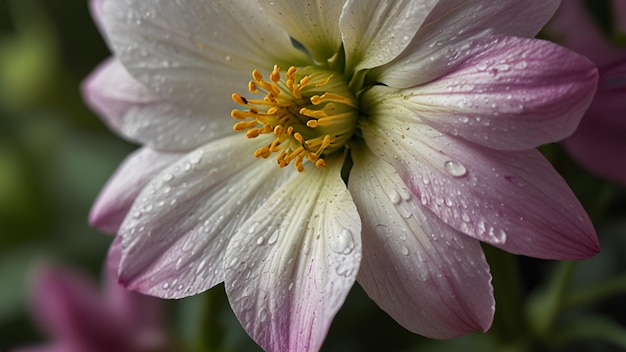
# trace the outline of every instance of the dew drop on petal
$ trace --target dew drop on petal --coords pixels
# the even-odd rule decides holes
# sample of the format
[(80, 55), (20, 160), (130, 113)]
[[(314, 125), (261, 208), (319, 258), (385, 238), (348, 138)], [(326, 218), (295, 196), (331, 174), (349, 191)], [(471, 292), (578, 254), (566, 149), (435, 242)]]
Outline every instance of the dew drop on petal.
[(262, 308), (258, 313), (258, 317), (259, 321), (264, 322), (266, 322), (268, 319), (270, 315), (269, 310), (268, 312), (267, 308)]
[(444, 163), (444, 168), (451, 176), (456, 177), (462, 177), (466, 175), (467, 174), (467, 170), (465, 166), (464, 165), (457, 161), (451, 160), (449, 160)]
[(274, 231), (269, 238), (267, 242), (270, 245), (272, 245), (277, 242), (278, 238), (278, 232), (276, 231)]
[(333, 251), (340, 254), (350, 254), (355, 246), (352, 232), (348, 229), (343, 229), (340, 233), (332, 237), (331, 240), (330, 246)]
[(265, 240), (263, 236), (260, 236), (257, 240), (257, 242), (256, 240), (257, 245), (261, 245), (263, 244)]
[(410, 254), (410, 250), (409, 249), (406, 245), (402, 245), (401, 248), (401, 253), (406, 256), (408, 256)]
[(393, 204), (399, 204), (402, 198), (401, 197), (399, 193), (394, 189), (392, 189), (388, 194), (388, 196), (390, 200)]

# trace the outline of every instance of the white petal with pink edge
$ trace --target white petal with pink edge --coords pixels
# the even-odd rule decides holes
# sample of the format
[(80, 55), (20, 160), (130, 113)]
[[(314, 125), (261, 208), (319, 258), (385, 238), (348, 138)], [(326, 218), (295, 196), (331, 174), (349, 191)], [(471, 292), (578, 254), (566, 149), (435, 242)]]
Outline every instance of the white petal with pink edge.
[(452, 338), (476, 330), (487, 330), (492, 322), (495, 306), (488, 265), (478, 241), (459, 232), (444, 223), (416, 199), (392, 167), (365, 149), (353, 149), (354, 166), (351, 173), (349, 187), (363, 221), (363, 258), (358, 280), (370, 297), (399, 323), (410, 331), (432, 338)]
[(490, 149), (455, 138), (424, 125), (407, 124), (394, 115), (390, 114), (362, 121), (361, 126), (365, 140), (372, 152), (382, 158), (394, 167), (402, 179), (423, 204), (450, 226), (470, 236), (497, 246), (512, 253), (548, 259), (586, 259), (598, 252), (598, 241), (593, 226), (586, 213), (566, 183), (539, 152), (534, 150), (509, 152)]
[(479, 45), (485, 49), (461, 65), (454, 71), (424, 85), (398, 91), (384, 86), (375, 87), (364, 95), (365, 109), (372, 114), (382, 113), (392, 109), (408, 123), (426, 123), (439, 130), (491, 148), (506, 150), (518, 150), (534, 148), (540, 145), (560, 140), (572, 134), (594, 96), (598, 74), (593, 64), (584, 57), (551, 43), (537, 40), (509, 37), (488, 37)]
[(115, 233), (126, 216), (135, 199), (144, 187), (159, 173), (184, 155), (173, 153), (161, 153), (148, 148), (142, 148), (127, 157), (107, 183), (98, 196), (89, 214), (89, 221), (91, 225), (105, 232)]
[(455, 66), (464, 61), (469, 56), (484, 49), (474, 44), (474, 41), (490, 35), (503, 35), (525, 37), (534, 37), (555, 12), (560, 3), (560, 0), (519, 0), (493, 1), (441, 0), (430, 14), (405, 51), (394, 61), (380, 68), (372, 77), (390, 86), (397, 88), (405, 88), (422, 84), (454, 70)]
[(335, 155), (327, 158), (328, 169), (324, 170), (310, 167), (281, 187), (239, 230), (227, 248), (225, 286), (232, 308), (246, 330), (262, 348), (268, 351), (294, 351), (302, 352), (319, 350), (332, 320), (355, 281), (361, 256), (361, 223), (352, 199), (340, 175), (343, 157)]
[(206, 111), (193, 110), (189, 106), (183, 105), (174, 97), (165, 98), (158, 95), (133, 78), (118, 60), (110, 59), (100, 65), (82, 84), (82, 92), (86, 101), (103, 119), (112, 130), (129, 140), (141, 143), (152, 148), (170, 151), (187, 151), (204, 144), (213, 139), (232, 133), (233, 121), (230, 117), (231, 106), (229, 106), (230, 94), (224, 97), (223, 102)]
[(273, 192), (296, 172), (293, 168), (281, 170), (273, 159), (261, 160), (249, 159), (254, 150), (271, 141), (260, 137), (249, 141), (245, 136), (236, 135), (209, 144), (190, 153), (162, 172), (139, 195), (119, 231), (123, 239), (123, 249), (120, 267), (120, 281), (131, 289), (164, 298), (178, 298), (200, 293), (223, 281), (223, 260), (226, 246), (241, 224), (262, 205)]

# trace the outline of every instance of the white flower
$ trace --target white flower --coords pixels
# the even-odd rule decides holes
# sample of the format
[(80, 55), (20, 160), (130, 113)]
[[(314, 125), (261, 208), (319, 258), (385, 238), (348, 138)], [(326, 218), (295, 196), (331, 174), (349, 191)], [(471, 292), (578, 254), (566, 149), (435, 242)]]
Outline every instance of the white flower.
[(145, 145), (124, 163), (100, 196), (90, 215), (94, 226), (117, 232), (123, 247), (119, 278), (130, 288), (161, 297), (175, 298), (196, 294), (223, 282), (233, 310), (250, 335), (267, 351), (318, 351), (334, 316), (357, 278), (369, 295), (398, 322), (415, 333), (443, 339), (490, 326), (494, 307), (489, 271), (478, 240), (515, 253), (546, 258), (585, 259), (598, 251), (593, 225), (565, 183), (534, 147), (566, 137), (573, 131), (593, 95), (597, 73), (588, 60), (550, 43), (531, 39), (554, 12), (559, 1), (534, 0), (488, 1), (293, 1), (184, 1), (104, 0), (93, 5), (114, 55), (85, 84), (86, 98), (112, 128), (126, 138)]

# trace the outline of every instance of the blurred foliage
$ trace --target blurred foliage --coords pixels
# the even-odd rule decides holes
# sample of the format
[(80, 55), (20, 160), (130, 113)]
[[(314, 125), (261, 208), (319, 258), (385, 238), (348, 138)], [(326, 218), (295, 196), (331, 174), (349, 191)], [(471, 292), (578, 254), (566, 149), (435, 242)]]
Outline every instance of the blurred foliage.
[[(0, 288), (0, 350), (46, 340), (33, 324), (28, 308), (28, 276), (33, 269), (51, 259), (80, 267), (97, 277), (111, 238), (90, 228), (86, 221), (89, 209), (98, 192), (120, 162), (134, 147), (112, 134), (82, 102), (79, 91), (80, 82), (109, 53), (88, 13), (87, 1), (61, 0), (0, 0)], [(626, 348), (623, 335), (626, 324), (626, 277), (626, 194), (624, 188), (590, 176), (567, 158), (557, 144), (542, 149), (571, 184), (596, 223), (603, 250), (597, 257), (583, 263), (560, 263), (513, 256), (485, 246), (492, 269), (498, 306), (494, 326), (488, 334), (476, 333), (450, 341), (434, 341), (412, 334), (398, 325), (375, 305), (357, 285), (333, 323), (323, 350), (328, 351), (509, 351), (618, 351)], [(221, 285), (204, 294), (171, 303), (171, 328), (189, 346), (189, 351), (254, 351), (259, 349), (245, 333), (229, 308)], [(609, 35), (611, 29), (607, 1), (592, 0), (586, 3)]]

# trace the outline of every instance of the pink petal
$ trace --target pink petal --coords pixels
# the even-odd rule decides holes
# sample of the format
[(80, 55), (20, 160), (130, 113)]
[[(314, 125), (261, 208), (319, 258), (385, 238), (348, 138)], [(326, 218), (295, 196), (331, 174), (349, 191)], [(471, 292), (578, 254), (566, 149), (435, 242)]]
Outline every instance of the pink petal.
[(245, 329), (264, 350), (278, 352), (292, 351), (302, 352), (319, 350), (334, 316), (342, 304), (356, 278), (361, 254), (359, 215), (340, 175), (343, 156), (326, 158), (329, 167), (325, 170), (310, 168), (290, 180), (271, 196), (263, 206), (236, 233), (227, 248), (225, 286), (232, 308)]
[(626, 60), (611, 66), (601, 70), (599, 89), (593, 102), (575, 133), (569, 138), (564, 141), (564, 145), (574, 159), (597, 175), (626, 185), (626, 162), (623, 161), (626, 154), (626, 106), (624, 102), (626, 98)]
[(90, 0), (89, 2), (89, 6), (90, 12), (94, 21), (98, 27), (101, 33), (103, 33), (104, 32), (102, 15), (102, 1), (104, 0)]
[(409, 123), (424, 122), (439, 130), (491, 148), (510, 150), (531, 149), (543, 144), (560, 140), (572, 134), (590, 103), (596, 88), (597, 70), (586, 58), (548, 42), (514, 37), (492, 37), (477, 45), (484, 48), (481, 53), (468, 60), (454, 71), (434, 81), (393, 94), (393, 90), (387, 87), (379, 87), (365, 95), (364, 101), (382, 100), (373, 102), (374, 109), (382, 111), (392, 108), (403, 110), (402, 114)]
[(347, 62), (348, 72), (375, 67), (389, 62), (401, 53), (407, 46), (437, 2), (433, 0), (421, 1), (403, 0), (379, 2), (354, 0), (348, 0), (343, 8), (339, 22)]
[(127, 331), (132, 332), (128, 335), (141, 339), (144, 337), (151, 337), (151, 341), (137, 341), (154, 346), (164, 346), (166, 342), (165, 328), (163, 323), (165, 320), (165, 305), (163, 300), (153, 297), (144, 295), (130, 291), (120, 284), (118, 280), (117, 274), (121, 257), (122, 244), (121, 237), (117, 236), (112, 243), (107, 256), (107, 262), (103, 270), (104, 286), (104, 295), (105, 303), (109, 308), (112, 313), (116, 315)]
[(132, 204), (139, 193), (143, 189), (147, 183), (166, 167), (182, 156), (182, 154), (175, 154), (161, 153), (147, 148), (143, 148), (130, 155), (122, 164), (115, 173), (109, 180), (104, 188), (99, 195), (90, 212), (89, 221), (91, 225), (103, 231), (115, 233), (126, 216)]
[[(561, 6), (552, 20), (547, 27), (548, 33), (559, 43), (590, 58), (597, 66), (603, 66), (615, 60), (617, 57), (626, 55), (626, 49), (621, 49), (611, 44), (594, 21), (590, 14), (586, 9), (584, 4), (584, 0), (568, 0), (562, 2)], [(623, 0), (616, 0), (612, 3), (623, 3)]]
[(225, 248), (232, 235), (278, 186), (296, 173), (295, 169), (283, 170), (277, 167), (274, 159), (256, 160), (241, 156), (251, 156), (254, 150), (269, 142), (260, 137), (251, 141), (241, 134), (210, 143), (187, 155), (163, 171), (146, 186), (133, 205), (119, 232), (123, 239), (120, 279), (129, 289), (164, 298), (178, 298), (202, 292), (223, 281), (223, 260)]
[(488, 266), (478, 241), (472, 239), (453, 229), (420, 204), (405, 185), (393, 168), (367, 151), (358, 153), (356, 149), (352, 149), (355, 164), (351, 172), (349, 186), (363, 220), (363, 260), (358, 280), (370, 297), (399, 323), (410, 331), (433, 338), (452, 338), (476, 330), (487, 330), (492, 322), (495, 305)]
[(613, 12), (616, 28), (624, 34), (626, 34), (626, 2), (622, 0), (613, 0), (612, 2), (613, 8)]
[[(132, 77), (119, 61), (113, 59), (109, 59), (99, 66), (83, 83), (82, 88), (83, 96), (92, 109), (101, 115), (106, 124), (113, 130), (129, 140), (138, 142), (152, 148), (170, 151), (186, 151), (201, 145), (213, 139), (232, 133), (233, 122), (230, 116), (231, 108), (228, 103), (229, 95), (224, 98), (223, 104), (218, 105), (209, 110), (193, 110), (177, 101), (175, 97), (163, 98), (140, 83)], [(207, 111), (211, 111), (211, 116), (207, 115)]]
[(442, 0), (434, 8), (407, 49), (391, 63), (382, 67), (375, 73), (370, 74), (371, 78), (395, 88), (406, 88), (422, 84), (454, 70), (457, 65), (465, 61), (467, 57), (478, 53), (484, 49), (473, 42), (487, 36), (500, 35), (523, 37), (534, 37), (555, 12), (560, 2), (556, 0), (525, 0), (487, 1)]
[(184, 4), (171, 1), (159, 1), (130, 0), (104, 2), (103, 7), (103, 18), (112, 50), (132, 76), (162, 97), (195, 111), (210, 114), (211, 118), (229, 120), (232, 107), (231, 93), (245, 91), (253, 69), (269, 72), (276, 63), (286, 68), (292, 65), (299, 66), (306, 61), (305, 55), (292, 46), (289, 36), (264, 14), (258, 2), (253, 0), (227, 1), (222, 0), (195, 2), (191, 4)]
[(118, 329), (114, 316), (107, 310), (94, 283), (82, 274), (66, 268), (54, 267), (47, 267), (41, 271), (36, 279), (34, 289), (34, 312), (44, 329), (49, 331), (68, 350), (81, 350), (75, 346), (82, 346), (82, 350), (92, 350), (92, 346), (119, 346), (124, 334), (122, 329)]
[(361, 126), (366, 141), (371, 150), (394, 167), (411, 190), (425, 206), (453, 228), (479, 240), (490, 243), (510, 252), (541, 258), (562, 259), (580, 259), (587, 258), (597, 253), (599, 249), (597, 237), (588, 216), (566, 183), (541, 154), (534, 150), (513, 152), (492, 150), (462, 141), (422, 125), (409, 125), (390, 114), (385, 116), (374, 116), (369, 120), (363, 120)]

